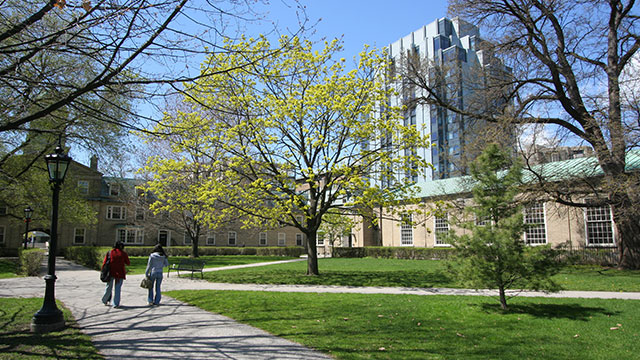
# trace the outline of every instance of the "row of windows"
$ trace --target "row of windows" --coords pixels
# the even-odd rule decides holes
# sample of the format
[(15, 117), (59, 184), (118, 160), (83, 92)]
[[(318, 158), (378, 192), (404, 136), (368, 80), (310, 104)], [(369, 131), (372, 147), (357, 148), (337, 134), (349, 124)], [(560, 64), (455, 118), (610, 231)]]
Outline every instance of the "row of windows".
[[(587, 246), (614, 246), (615, 242), (611, 210), (609, 206), (601, 207), (589, 207), (584, 210), (585, 216), (586, 238)], [(524, 221), (526, 225), (524, 236), (524, 241), (530, 245), (536, 245), (547, 244), (546, 221), (544, 203), (538, 202), (525, 208), (524, 213)], [(435, 246), (448, 246), (443, 236), (449, 231), (448, 213), (441, 216), (436, 216), (434, 220)], [(406, 246), (413, 246), (413, 228), (410, 214), (401, 224), (400, 228), (401, 234), (401, 245)], [(480, 226), (487, 225), (490, 221), (487, 219), (476, 219), (476, 225)]]
[[(136, 228), (123, 228), (116, 231), (116, 239), (126, 244), (144, 244), (144, 230)], [(73, 244), (84, 244), (86, 237), (86, 229), (77, 227), (74, 231), (74, 235)], [(237, 245), (237, 234), (234, 230), (227, 233), (227, 245)], [(158, 241), (165, 242), (170, 239), (170, 232), (166, 230), (160, 230), (158, 234)], [(216, 245), (216, 233), (207, 233), (205, 241), (206, 245)], [(259, 245), (268, 246), (267, 232), (263, 232), (259, 234)], [(286, 246), (286, 233), (278, 233), (278, 246)], [(296, 246), (303, 246), (303, 237), (301, 233), (296, 233)], [(191, 238), (185, 230), (183, 242), (186, 246), (191, 244)], [(0, 243), (4, 242), (4, 227), (0, 227)], [(162, 238), (166, 241), (161, 241)]]

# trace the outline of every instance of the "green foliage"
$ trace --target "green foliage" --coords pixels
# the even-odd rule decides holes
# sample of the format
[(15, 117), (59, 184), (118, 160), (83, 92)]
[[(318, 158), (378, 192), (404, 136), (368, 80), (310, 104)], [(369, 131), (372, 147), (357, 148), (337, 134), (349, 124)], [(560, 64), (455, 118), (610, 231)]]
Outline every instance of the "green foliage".
[[(507, 308), (505, 289), (514, 287), (540, 289), (553, 291), (559, 288), (549, 277), (559, 271), (559, 264), (555, 259), (555, 254), (549, 246), (527, 246), (522, 239), (525, 229), (521, 207), (515, 198), (518, 193), (521, 176), (521, 165), (512, 163), (507, 153), (495, 144), (490, 144), (474, 162), (471, 167), (472, 178), (477, 182), (472, 191), (475, 205), (467, 209), (470, 213), (472, 220), (459, 223), (460, 227), (471, 230), (471, 234), (458, 235), (451, 231), (447, 238), (456, 249), (454, 261), (450, 268), (465, 285), (477, 288), (495, 288), (499, 290), (501, 307)], [(484, 225), (477, 224), (476, 219), (487, 219)]]
[(369, 257), (376, 258), (399, 259), (426, 260), (437, 260), (446, 259), (452, 256), (454, 252), (454, 250), (450, 248), (426, 248), (404, 247), (373, 247), (351, 248), (344, 248), (336, 247), (332, 249), (332, 257), (341, 258), (356, 258)]
[(26, 250), (21, 250), (19, 254), (20, 270), (21, 273), (28, 276), (38, 276), (44, 260), (46, 254), (45, 250), (41, 249), (28, 249)]
[[(300, 247), (214, 247), (207, 246), (199, 248), (199, 256), (245, 255), (266, 256), (299, 257), (304, 253), (304, 248)], [(72, 246), (64, 249), (64, 256), (68, 259), (88, 267), (96, 270), (100, 269), (106, 252), (112, 248), (108, 247)], [(147, 257), (153, 250), (153, 246), (128, 246), (124, 249), (130, 257)], [(171, 257), (181, 257), (190, 256), (192, 248), (190, 246), (166, 247), (165, 250), (166, 254)]]
[(65, 258), (75, 262), (92, 269), (98, 270), (101, 268), (105, 254), (111, 248), (104, 247), (82, 246), (71, 246), (63, 249), (63, 253)]
[(637, 338), (640, 332), (640, 319), (637, 315), (638, 300), (627, 300), (519, 298), (513, 301), (511, 313), (504, 313), (488, 297), (305, 293), (210, 291), (170, 291), (168, 295), (211, 312), (221, 314), (320, 351), (337, 359), (537, 359), (626, 359), (637, 358), (640, 348)]

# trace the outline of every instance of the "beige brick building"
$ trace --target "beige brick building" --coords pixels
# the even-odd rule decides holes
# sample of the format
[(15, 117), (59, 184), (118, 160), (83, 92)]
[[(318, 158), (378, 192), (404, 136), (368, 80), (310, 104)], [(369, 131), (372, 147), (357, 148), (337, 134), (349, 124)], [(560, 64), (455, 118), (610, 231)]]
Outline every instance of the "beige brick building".
[[(74, 161), (71, 163), (63, 189), (64, 192), (76, 187), (81, 196), (88, 201), (96, 216), (94, 225), (66, 223), (61, 209), (58, 239), (58, 249), (73, 246), (91, 245), (102, 246), (110, 246), (119, 239), (129, 246), (143, 245), (150, 246), (160, 243), (167, 247), (191, 245), (191, 239), (177, 218), (166, 215), (154, 215), (148, 211), (146, 198), (136, 186), (141, 184), (141, 180), (111, 177), (104, 176), (98, 169), (97, 159), (92, 157), (90, 167)], [(270, 230), (243, 230), (240, 225), (231, 224), (226, 228), (211, 231), (203, 230), (198, 245), (206, 246), (305, 246), (305, 236), (298, 230), (292, 227)], [(0, 247), (15, 249), (23, 244), (25, 228), (24, 222), (21, 218), (21, 209), (9, 209), (0, 203)], [(48, 234), (50, 230), (50, 220), (30, 222), (30, 231), (37, 230)]]

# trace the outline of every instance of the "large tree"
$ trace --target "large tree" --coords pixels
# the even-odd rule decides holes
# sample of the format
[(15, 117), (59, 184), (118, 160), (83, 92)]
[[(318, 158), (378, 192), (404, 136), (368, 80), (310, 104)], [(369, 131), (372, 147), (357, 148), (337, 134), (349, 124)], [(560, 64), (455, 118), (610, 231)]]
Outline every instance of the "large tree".
[[(558, 133), (566, 144), (582, 143), (593, 147), (604, 176), (598, 184), (589, 183), (580, 194), (571, 187), (556, 187), (539, 173), (539, 189), (551, 194), (560, 203), (576, 206), (610, 205), (617, 228), (617, 243), (620, 267), (638, 269), (640, 264), (640, 208), (634, 206), (640, 199), (640, 184), (637, 174), (626, 170), (626, 154), (637, 145), (639, 126), (637, 107), (623, 102), (621, 87), (622, 76), (630, 67), (640, 45), (639, 20), (635, 1), (610, 0), (606, 1), (596, 0), (570, 1), (565, 0), (451, 0), (450, 12), (480, 25), (491, 42), (477, 42), (484, 51), (498, 54), (513, 70), (512, 76), (493, 76), (491, 71), (484, 72), (486, 87), (473, 90), (483, 96), (482, 106), (461, 109), (440, 96), (427, 82), (418, 82), (424, 75), (416, 72), (406, 74), (408, 78), (424, 85), (427, 95), (424, 100), (472, 118), (493, 122), (506, 121), (517, 124), (541, 124)], [(497, 102), (505, 102), (510, 105), (498, 114), (490, 108)], [(584, 200), (588, 196), (594, 200), (586, 204)]]
[[(258, 17), (251, 9), (259, 0), (222, 1), (165, 0), (1, 0), (0, 29), (0, 140), (0, 188), (11, 186), (29, 186), (24, 175), (45, 154), (51, 152), (61, 136), (66, 147), (100, 154), (102, 158), (117, 158), (128, 151), (128, 130), (148, 128), (148, 122), (161, 120), (154, 110), (162, 101), (158, 98), (180, 91), (182, 82), (194, 80), (202, 75), (197, 68), (188, 66), (195, 57), (204, 58), (206, 51), (220, 51), (219, 44), (225, 36), (233, 36), (236, 29), (228, 28)], [(0, 200), (6, 202), (12, 211), (20, 212), (26, 204), (24, 199), (6, 197)], [(16, 156), (26, 157), (28, 161), (11, 161)]]
[[(388, 181), (391, 185), (385, 188), (377, 186), (382, 178), (393, 178), (397, 173), (424, 171), (425, 162), (409, 149), (429, 144), (414, 126), (401, 126), (401, 109), (385, 105), (391, 93), (385, 79), (388, 67), (387, 55), (365, 48), (352, 70), (346, 70), (345, 59), (333, 60), (341, 45), (336, 40), (316, 49), (311, 42), (296, 38), (282, 37), (277, 47), (263, 37), (229, 44), (224, 54), (211, 54), (202, 66), (203, 72), (214, 75), (204, 77), (188, 88), (185, 100), (193, 105), (195, 111), (183, 117), (177, 117), (156, 128), (157, 132), (189, 131), (212, 149), (223, 149), (220, 153), (206, 155), (222, 172), (222, 176), (204, 179), (198, 192), (201, 200), (211, 203), (211, 209), (205, 217), (205, 222), (213, 222), (221, 213), (215, 210), (218, 203), (227, 205), (225, 212), (234, 211), (250, 226), (294, 226), (307, 236), (308, 274), (318, 275), (316, 237), (324, 215), (332, 210), (359, 211), (365, 212), (375, 205), (388, 205), (408, 196), (412, 188), (404, 181)], [(273, 47), (284, 49), (276, 56), (265, 58), (263, 54)], [(240, 67), (247, 62), (252, 63), (251, 67)], [(201, 109), (216, 110), (202, 113)]]

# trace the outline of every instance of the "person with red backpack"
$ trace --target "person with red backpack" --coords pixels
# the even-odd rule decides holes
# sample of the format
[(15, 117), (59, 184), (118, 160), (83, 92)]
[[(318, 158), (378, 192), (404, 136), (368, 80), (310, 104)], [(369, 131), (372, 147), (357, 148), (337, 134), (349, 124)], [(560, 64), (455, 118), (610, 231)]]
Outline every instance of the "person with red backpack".
[(103, 261), (103, 265), (109, 261), (110, 265), (110, 278), (106, 283), (105, 291), (102, 300), (104, 305), (109, 306), (112, 298), (112, 290), (113, 292), (113, 308), (117, 308), (120, 307), (121, 288), (124, 280), (126, 277), (126, 272), (125, 265), (130, 265), (130, 261), (128, 255), (124, 250), (124, 243), (121, 241), (116, 241), (112, 250), (107, 253)]

